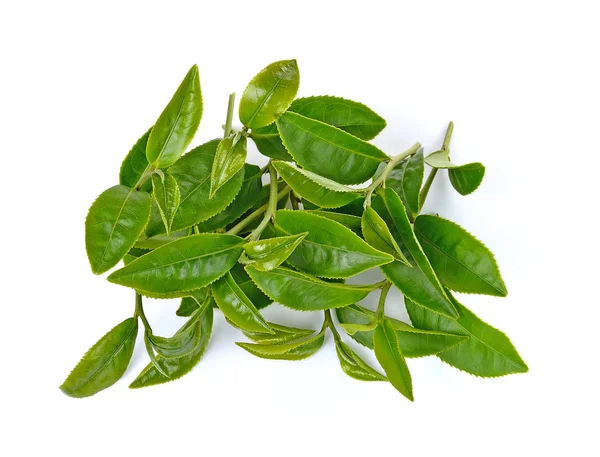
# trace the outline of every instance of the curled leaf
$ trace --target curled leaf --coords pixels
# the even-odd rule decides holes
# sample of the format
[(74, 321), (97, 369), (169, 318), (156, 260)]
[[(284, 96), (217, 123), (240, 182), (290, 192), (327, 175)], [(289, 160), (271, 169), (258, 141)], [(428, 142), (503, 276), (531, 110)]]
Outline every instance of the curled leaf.
[(247, 140), (245, 136), (240, 133), (223, 139), (219, 142), (212, 165), (210, 185), (209, 198), (213, 198), (217, 190), (236, 175), (236, 173), (244, 167), (247, 153)]
[(326, 327), (317, 334), (308, 338), (304, 338), (280, 344), (258, 344), (237, 342), (236, 345), (243, 348), (248, 352), (258, 357), (267, 359), (284, 360), (300, 360), (308, 357), (312, 355), (320, 349), (324, 341)]
[(336, 352), (342, 368), (347, 375), (355, 379), (365, 381), (386, 381), (387, 378), (371, 367), (362, 359), (346, 344), (338, 338), (335, 339)]
[(271, 270), (282, 264), (291, 254), (307, 235), (307, 231), (296, 235), (264, 239), (247, 243), (244, 246), (244, 250), (248, 258), (256, 268), (265, 271)]
[(180, 202), (180, 191), (177, 182), (173, 176), (169, 174), (163, 175), (162, 180), (159, 175), (155, 174), (152, 176), (153, 194), (166, 230), (166, 234), (169, 235), (175, 214)]

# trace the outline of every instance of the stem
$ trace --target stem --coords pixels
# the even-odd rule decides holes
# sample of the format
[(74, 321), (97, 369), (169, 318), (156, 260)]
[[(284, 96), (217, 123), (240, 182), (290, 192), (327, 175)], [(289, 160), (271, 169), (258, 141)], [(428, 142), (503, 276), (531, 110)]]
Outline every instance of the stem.
[(152, 175), (155, 169), (149, 163), (146, 168), (133, 188), (137, 191), (139, 191), (141, 187)]
[(230, 135), (232, 127), (232, 123), (233, 115), (235, 100), (235, 92), (229, 95), (227, 114), (226, 123), (225, 122), (224, 133), (224, 138), (226, 138)]
[[(269, 206), (269, 202), (260, 207), (225, 233), (230, 234), (236, 234), (240, 233), (243, 229), (267, 210)], [(287, 186), (277, 194), (277, 201), (281, 200), (284, 197), (292, 190)]]
[[(438, 171), (437, 167), (432, 169), (419, 195), (419, 213), (423, 206), (428, 194), (434, 179)], [(449, 144), (453, 133), (454, 125), (452, 121), (448, 125), (442, 147), (442, 151), (448, 151), (449, 156)]]
[(136, 292), (136, 305), (134, 317), (140, 317), (140, 320), (141, 319), (145, 329), (151, 334), (152, 334), (152, 330), (143, 310), (142, 295)]
[(299, 199), (295, 192), (291, 192), (290, 195), (290, 199), (291, 205), (294, 210), (299, 210)]
[(341, 339), (339, 334), (333, 322), (330, 311), (331, 310), (328, 309), (324, 310), (325, 320), (323, 326), (325, 326), (329, 327), (332, 332), (335, 339), (339, 341)]
[(391, 282), (386, 280), (386, 282), (381, 288), (381, 292), (380, 296), (377, 310), (376, 315), (376, 319), (379, 323), (383, 320), (384, 314), (385, 303), (389, 290), (391, 287)]
[(267, 209), (261, 222), (258, 227), (256, 227), (249, 237), (249, 241), (254, 241), (258, 239), (262, 232), (266, 227), (271, 219), (275, 214), (277, 210), (278, 195), (277, 190), (277, 173), (274, 167), (269, 160), (268, 167), (270, 178), (270, 195)]
[(449, 149), (449, 145), (451, 138), (453, 132), (454, 126), (453, 122), (451, 121), (448, 126), (442, 148), (442, 150), (447, 150)]

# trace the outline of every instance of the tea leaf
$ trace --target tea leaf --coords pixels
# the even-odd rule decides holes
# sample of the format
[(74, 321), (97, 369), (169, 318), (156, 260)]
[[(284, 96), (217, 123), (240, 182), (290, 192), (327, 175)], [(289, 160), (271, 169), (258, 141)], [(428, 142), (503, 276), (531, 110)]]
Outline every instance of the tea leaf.
[(170, 235), (170, 230), (175, 214), (180, 202), (180, 191), (177, 182), (173, 176), (169, 174), (164, 175), (164, 182), (158, 175), (154, 174), (152, 177), (153, 195), (156, 202), (167, 233), (165, 234)]
[[(134, 188), (148, 167), (148, 161), (146, 157), (146, 146), (152, 128), (150, 128), (135, 144), (129, 152), (122, 163), (120, 170), (119, 180), (119, 184), (126, 186), (130, 188)], [(140, 190), (149, 192), (153, 189), (150, 181), (147, 181), (141, 186)]]
[(362, 359), (346, 344), (339, 338), (335, 338), (336, 352), (342, 368), (347, 375), (355, 379), (365, 381), (386, 381), (387, 378), (372, 368)]
[(247, 153), (247, 140), (244, 135), (238, 134), (223, 139), (219, 142), (213, 162), (212, 167), (211, 174), (209, 198), (213, 198), (216, 191), (232, 178), (244, 167)]
[(261, 309), (272, 303), (272, 300), (260, 290), (252, 280), (244, 268), (239, 262), (230, 270), (230, 272), (236, 283), (255, 306), (257, 309)]
[(153, 347), (160, 356), (167, 358), (175, 358), (184, 356), (194, 351), (200, 341), (202, 335), (201, 328), (201, 318), (203, 310), (198, 307), (187, 321), (176, 334), (169, 338), (150, 334), (149, 339)]
[(199, 79), (198, 69), (195, 64), (188, 72), (170, 101), (156, 122), (150, 134), (146, 148), (147, 161), (155, 168), (166, 168), (176, 162), (183, 153), (193, 138), (199, 125), (203, 109), (203, 105)]
[(424, 176), (423, 149), (421, 148), (413, 155), (398, 164), (388, 175), (385, 182), (387, 187), (393, 189), (398, 195), (402, 201), (407, 212), (408, 216), (411, 221), (418, 215), (419, 209), (419, 194)]
[(361, 224), (361, 218), (357, 216), (334, 212), (333, 211), (307, 210), (306, 212), (310, 214), (314, 214), (337, 222), (349, 229), (358, 235), (362, 235)]
[(260, 153), (266, 156), (277, 160), (290, 161), (293, 159), (283, 144), (280, 137), (276, 124), (272, 124), (258, 129), (253, 129), (250, 135)]
[(188, 292), (188, 296), (182, 298), (180, 305), (176, 311), (176, 316), (186, 317), (190, 316), (198, 309), (208, 301), (211, 297), (209, 288), (202, 288), (194, 290)]
[(373, 247), (381, 251), (392, 255), (397, 260), (411, 267), (412, 267), (402, 252), (400, 248), (394, 239), (386, 223), (376, 211), (367, 205), (361, 219), (361, 229), (364, 239)]
[(242, 330), (245, 336), (257, 343), (266, 344), (280, 344), (303, 338), (313, 334), (314, 330), (290, 327), (268, 322), (269, 327), (275, 333), (251, 332)]
[(283, 263), (303, 240), (307, 234), (306, 232), (296, 235), (279, 237), (250, 242), (244, 245), (244, 250), (246, 254), (256, 268), (264, 271), (268, 271), (277, 267)]
[(462, 196), (467, 195), (475, 191), (481, 183), (485, 174), (485, 167), (480, 163), (470, 163), (454, 168), (448, 169), (449, 178), (452, 185)]
[(309, 338), (303, 338), (289, 342), (280, 344), (259, 344), (236, 342), (236, 345), (244, 349), (248, 352), (260, 358), (280, 360), (299, 360), (307, 358), (317, 352), (321, 347), (324, 341), (326, 327), (317, 334)]

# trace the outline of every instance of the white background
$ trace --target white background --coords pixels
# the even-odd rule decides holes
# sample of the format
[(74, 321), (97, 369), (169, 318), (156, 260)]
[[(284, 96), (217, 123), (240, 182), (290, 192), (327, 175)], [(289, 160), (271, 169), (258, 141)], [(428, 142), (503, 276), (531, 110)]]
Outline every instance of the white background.
[[(389, 455), (598, 455), (598, 299), (597, 188), (600, 138), (598, 48), (600, 39), (594, 2), (380, 2), (358, 2), (122, 2), (5, 1), (0, 8), (1, 259), (2, 263), (0, 455), (51, 455), (233, 455)], [(417, 401), (411, 404), (386, 383), (362, 383), (346, 377), (339, 367), (331, 337), (314, 357), (297, 363), (256, 359), (232, 344), (243, 337), (218, 317), (206, 356), (191, 374), (168, 385), (133, 391), (126, 388), (148, 361), (140, 344), (122, 381), (92, 398), (77, 400), (64, 396), (57, 388), (85, 350), (110, 328), (133, 312), (133, 293), (92, 274), (85, 254), (83, 223), (89, 205), (102, 190), (117, 183), (120, 162), (134, 142), (152, 124), (193, 62), (199, 64), (205, 114), (193, 146), (220, 135), (230, 91), (240, 94), (253, 75), (271, 61), (297, 58), (301, 73), (300, 96), (330, 94), (365, 102), (389, 122), (374, 144), (394, 155), (419, 140), (429, 153), (440, 146), (448, 120), (456, 123), (451, 155), (456, 162), (482, 161), (488, 169), (481, 188), (469, 197), (459, 197), (441, 172), (431, 191), (426, 210), (452, 218), (483, 240), (495, 252), (510, 294), (504, 299), (465, 295), (462, 300), (480, 316), (508, 334), (531, 369), (528, 374), (481, 380), (453, 369), (433, 357), (409, 361)], [(178, 303), (151, 301), (146, 308), (157, 330), (167, 335), (182, 323), (173, 315)], [(318, 328), (322, 316), (314, 313), (290, 314), (276, 305), (264, 312), (268, 318)], [(393, 315), (404, 315), (399, 294), (392, 294), (387, 308)], [(267, 161), (253, 150), (249, 159), (262, 165)], [(360, 347), (358, 351), (374, 363), (374, 358)]]

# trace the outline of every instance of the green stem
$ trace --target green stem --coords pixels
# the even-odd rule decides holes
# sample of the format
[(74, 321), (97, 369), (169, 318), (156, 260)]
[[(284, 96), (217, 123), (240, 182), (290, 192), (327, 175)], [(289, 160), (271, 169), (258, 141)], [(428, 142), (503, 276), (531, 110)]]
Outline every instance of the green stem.
[(152, 330), (150, 325), (145, 315), (143, 308), (142, 295), (136, 292), (136, 305), (134, 317), (140, 317), (140, 320), (141, 319), (145, 329), (151, 334), (152, 334)]
[[(230, 234), (237, 234), (241, 232), (244, 228), (261, 215), (268, 209), (270, 203), (266, 203), (260, 207), (225, 233)], [(292, 189), (286, 186), (277, 195), (277, 201), (278, 201), (285, 197)]]
[(452, 121), (450, 121), (448, 126), (442, 148), (442, 150), (447, 150), (449, 149), (449, 145), (452, 135), (454, 127), (454, 125)]
[[(437, 174), (438, 170), (437, 168), (432, 168), (424, 185), (419, 195), (419, 212), (420, 212), (424, 204), (434, 179)], [(453, 133), (454, 125), (452, 121), (448, 125), (441, 151), (448, 151), (449, 155), (449, 144)]]
[(391, 287), (391, 282), (386, 280), (384, 285), (381, 287), (381, 291), (378, 306), (376, 313), (376, 319), (379, 323), (383, 320), (384, 314), (385, 303), (389, 290)]
[(275, 214), (277, 210), (278, 196), (277, 173), (270, 160), (268, 166), (270, 178), (270, 195), (267, 209), (261, 222), (254, 230), (249, 237), (250, 242), (258, 239), (263, 231), (266, 227), (271, 219)]
[(297, 195), (292, 191), (290, 194), (290, 199), (291, 205), (294, 210), (299, 210), (299, 201), (300, 201)]
[(235, 92), (229, 95), (227, 114), (226, 121), (224, 129), (224, 138), (226, 138), (230, 135), (232, 127), (232, 122), (234, 109), (235, 99)]
[(134, 187), (135, 190), (138, 191), (140, 190), (142, 185), (149, 179), (150, 179), (155, 170), (156, 169), (149, 164), (148, 164), (146, 168), (138, 180)]
[(325, 326), (329, 327), (332, 332), (335, 339), (336, 340), (340, 340), (341, 338), (333, 322), (329, 308), (324, 311), (325, 318), (323, 326)]
[(406, 158), (410, 156), (415, 154), (421, 146), (417, 141), (413, 146), (402, 153), (395, 156), (390, 159), (382, 172), (373, 182), (366, 190), (365, 202), (365, 206), (369, 206), (371, 202), (371, 198), (374, 191), (380, 186), (385, 187), (385, 181), (390, 172), (394, 169), (396, 165)]

